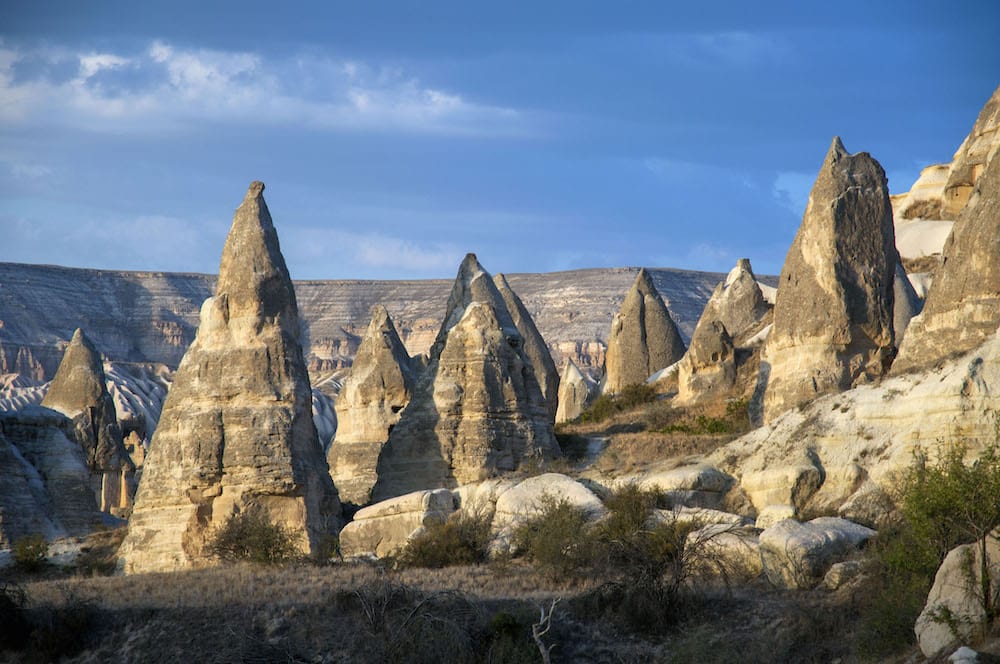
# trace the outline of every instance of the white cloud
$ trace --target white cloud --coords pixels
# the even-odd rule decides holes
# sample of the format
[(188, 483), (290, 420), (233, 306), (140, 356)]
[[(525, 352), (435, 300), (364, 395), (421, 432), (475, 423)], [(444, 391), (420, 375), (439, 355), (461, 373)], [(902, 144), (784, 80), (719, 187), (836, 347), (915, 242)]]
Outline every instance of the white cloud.
[(25, 180), (43, 178), (52, 174), (52, 170), (44, 165), (36, 164), (30, 164), (14, 163), (9, 165), (9, 172), (16, 180)]
[[(485, 135), (529, 134), (525, 114), (513, 109), (476, 103), (455, 92), (426, 86), (415, 77), (394, 68), (373, 66), (362, 62), (311, 55), (271, 59), (253, 53), (181, 48), (156, 40), (141, 52), (129, 54), (106, 52), (79, 53), (55, 48), (0, 48), (0, 121), (8, 125), (69, 126), (116, 133), (190, 129), (208, 122), (293, 126), (317, 130), (385, 131)], [(76, 61), (77, 71), (67, 80), (55, 81), (41, 73), (25, 75), (19, 64), (38, 63), (52, 65)]]

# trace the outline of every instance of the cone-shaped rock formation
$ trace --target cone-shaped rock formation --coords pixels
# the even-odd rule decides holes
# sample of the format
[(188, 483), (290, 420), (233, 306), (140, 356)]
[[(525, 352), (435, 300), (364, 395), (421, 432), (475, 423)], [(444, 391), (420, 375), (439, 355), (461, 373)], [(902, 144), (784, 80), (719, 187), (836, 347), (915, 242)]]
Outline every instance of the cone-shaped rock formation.
[(411, 398), (415, 380), (409, 357), (387, 310), (380, 304), (372, 308), (371, 321), (362, 340), (350, 371), (336, 400), (337, 431), (328, 454), (330, 472), (342, 500), (361, 505), (368, 503), (377, 478), (376, 469), (380, 452)]
[(216, 293), (203, 304), (197, 336), (179, 365), (150, 447), (120, 561), (126, 573), (176, 569), (207, 561), (206, 542), (213, 529), (223, 524), (230, 515), (245, 510), (265, 510), (273, 521), (292, 529), (302, 552), (316, 551), (324, 537), (339, 526), (340, 507), (312, 418), (310, 385), (299, 342), (300, 327), (295, 295), (263, 195), (264, 184), (254, 181), (235, 216), (223, 251)]
[(692, 404), (707, 400), (718, 400), (726, 397), (735, 385), (737, 372), (735, 347), (732, 338), (720, 320), (707, 320), (703, 318), (699, 323), (692, 337), (691, 342), (678, 368), (678, 398), (681, 403)]
[(764, 403), (765, 421), (818, 395), (843, 390), (883, 375), (893, 357), (894, 278), (897, 255), (886, 178), (882, 167), (867, 153), (849, 155), (838, 137), (834, 139), (811, 192), (801, 226), (788, 253), (782, 270), (774, 313), (774, 326), (768, 340), (765, 360), (771, 365)]
[(571, 421), (579, 417), (588, 406), (597, 389), (595, 382), (583, 373), (569, 357), (567, 359), (561, 376), (558, 399), (558, 409), (556, 415), (556, 423)]
[(713, 292), (699, 320), (699, 325), (713, 321), (720, 321), (738, 345), (748, 336), (760, 331), (760, 325), (772, 307), (766, 300), (756, 279), (749, 259), (741, 258), (727, 276), (724, 282), (720, 283)]
[(383, 500), (416, 490), (447, 487), (474, 482), (501, 471), (514, 470), (529, 457), (539, 461), (559, 455), (547, 406), (529, 359), (525, 356), (523, 340), (496, 286), (472, 253), (461, 264), (449, 298), (445, 318), (432, 348), (427, 368), (421, 373), (411, 401), (384, 447), (378, 464), (378, 479), (372, 499)]
[(606, 356), (606, 370), (603, 389), (605, 393), (616, 393), (628, 385), (644, 383), (650, 375), (678, 361), (685, 353), (685, 346), (678, 330), (649, 275), (643, 267), (639, 272), (620, 309), (612, 321)]
[(929, 292), (921, 315), (911, 321), (891, 372), (898, 374), (932, 367), (947, 359), (964, 353), (978, 346), (995, 333), (1000, 319), (1000, 159), (993, 159), (976, 185), (976, 190), (957, 221), (944, 250), (945, 260)]
[(521, 300), (512, 289), (503, 274), (499, 273), (494, 277), (494, 282), (523, 340), (525, 354), (531, 363), (553, 418), (557, 409), (560, 376), (544, 339), (538, 330), (533, 319)]

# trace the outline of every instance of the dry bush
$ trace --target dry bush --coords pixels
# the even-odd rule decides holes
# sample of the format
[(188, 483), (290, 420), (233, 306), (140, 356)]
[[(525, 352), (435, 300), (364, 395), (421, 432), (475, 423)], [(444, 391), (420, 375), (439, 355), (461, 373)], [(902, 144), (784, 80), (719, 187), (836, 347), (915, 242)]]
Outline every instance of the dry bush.
[(39, 571), (45, 565), (48, 549), (47, 542), (44, 536), (40, 534), (22, 536), (13, 543), (13, 557), (16, 568), (21, 571), (30, 573)]
[(230, 515), (222, 526), (215, 531), (208, 543), (208, 553), (226, 562), (234, 562), (241, 561), (264, 564), (280, 564), (289, 562), (299, 557), (300, 553), (295, 543), (296, 535), (292, 530), (280, 524), (273, 523), (265, 511), (258, 509), (249, 509)]
[(491, 520), (488, 513), (471, 513), (460, 511), (451, 515), (447, 520), (426, 526), (423, 531), (411, 539), (396, 559), (397, 564), (403, 567), (439, 568), (482, 563), (487, 560)]

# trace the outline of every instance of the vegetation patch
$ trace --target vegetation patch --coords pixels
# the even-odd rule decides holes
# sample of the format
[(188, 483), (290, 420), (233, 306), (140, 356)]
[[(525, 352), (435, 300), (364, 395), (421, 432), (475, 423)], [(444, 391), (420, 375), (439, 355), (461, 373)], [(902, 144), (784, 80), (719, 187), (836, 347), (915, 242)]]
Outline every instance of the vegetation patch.
[(446, 520), (426, 526), (423, 531), (411, 539), (395, 561), (402, 567), (440, 568), (486, 562), (490, 537), (490, 519), (488, 514), (471, 514), (459, 511)]
[(230, 515), (222, 526), (215, 531), (208, 544), (208, 553), (228, 563), (242, 561), (263, 564), (280, 564), (290, 562), (300, 557), (300, 552), (296, 544), (296, 534), (290, 529), (280, 524), (273, 523), (266, 511), (259, 509), (247, 509)]

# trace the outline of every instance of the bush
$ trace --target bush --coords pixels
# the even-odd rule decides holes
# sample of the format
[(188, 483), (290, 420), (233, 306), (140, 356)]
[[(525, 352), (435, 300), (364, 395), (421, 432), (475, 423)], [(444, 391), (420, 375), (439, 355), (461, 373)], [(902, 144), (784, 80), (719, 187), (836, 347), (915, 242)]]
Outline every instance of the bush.
[(463, 512), (458, 512), (445, 521), (425, 527), (421, 533), (411, 539), (397, 558), (397, 563), (404, 567), (416, 567), (439, 568), (458, 565), (476, 564), (486, 561), (490, 536), (490, 520), (487, 514), (470, 514)]
[(230, 515), (222, 526), (218, 528), (208, 543), (208, 553), (230, 563), (241, 561), (265, 564), (278, 564), (291, 562), (301, 555), (295, 543), (296, 536), (294, 532), (282, 525), (273, 523), (267, 513), (260, 509), (249, 509)]
[(620, 393), (612, 396), (603, 394), (597, 397), (581, 415), (580, 420), (586, 423), (597, 423), (608, 419), (617, 413), (628, 410), (653, 402), (657, 399), (657, 392), (647, 384), (633, 384), (623, 387)]
[(45, 564), (48, 548), (46, 540), (41, 534), (32, 534), (20, 538), (13, 543), (13, 556), (16, 568), (25, 572), (35, 572), (42, 568)]
[(588, 520), (585, 511), (565, 500), (545, 493), (540, 499), (539, 513), (527, 520), (516, 528), (513, 537), (514, 549), (523, 553), (540, 571), (551, 579), (558, 580), (581, 575), (589, 568), (593, 556), (592, 543), (587, 535)]

